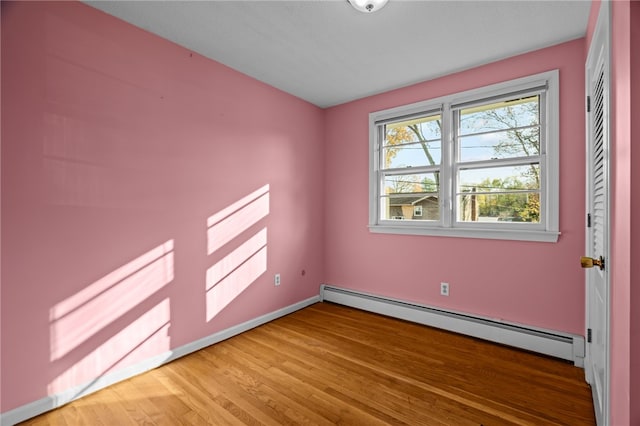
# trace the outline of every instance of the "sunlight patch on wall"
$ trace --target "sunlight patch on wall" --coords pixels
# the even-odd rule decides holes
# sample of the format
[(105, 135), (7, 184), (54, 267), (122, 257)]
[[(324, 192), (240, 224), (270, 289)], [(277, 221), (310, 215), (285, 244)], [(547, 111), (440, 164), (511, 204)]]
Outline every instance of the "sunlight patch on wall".
[[(267, 271), (267, 227), (263, 228), (209, 268), (206, 273), (205, 283), (206, 303), (206, 318), (209, 322)], [(269, 185), (266, 185), (233, 203), (219, 212), (209, 217), (207, 221), (207, 254), (210, 255), (235, 239), (269, 214)]]
[(110, 324), (134, 308), (174, 279), (174, 243), (172, 239), (164, 243), (147, 252), (88, 286), (50, 309), (50, 360), (54, 361), (68, 354)]
[(206, 301), (207, 321), (211, 320), (267, 270), (267, 229), (264, 228), (231, 253), (208, 269), (206, 275), (206, 288), (207, 296)]
[(128, 360), (133, 359), (137, 360), (146, 359), (163, 352), (170, 350), (170, 339), (168, 332), (170, 321), (170, 302), (167, 298), (140, 316), (119, 332), (107, 340), (50, 382), (48, 389), (49, 394), (57, 393), (97, 378), (112, 370), (125, 366)]
[(250, 227), (269, 214), (269, 185), (266, 185), (261, 188), (236, 202), (217, 213), (209, 217), (207, 221), (208, 231), (208, 254), (211, 254), (235, 238)]

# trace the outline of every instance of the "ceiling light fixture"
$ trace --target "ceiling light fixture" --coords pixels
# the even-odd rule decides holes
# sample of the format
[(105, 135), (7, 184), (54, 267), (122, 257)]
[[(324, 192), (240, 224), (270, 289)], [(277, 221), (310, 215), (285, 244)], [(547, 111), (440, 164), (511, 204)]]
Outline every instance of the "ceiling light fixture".
[(374, 12), (384, 7), (388, 0), (347, 0), (355, 9), (361, 12), (368, 13)]

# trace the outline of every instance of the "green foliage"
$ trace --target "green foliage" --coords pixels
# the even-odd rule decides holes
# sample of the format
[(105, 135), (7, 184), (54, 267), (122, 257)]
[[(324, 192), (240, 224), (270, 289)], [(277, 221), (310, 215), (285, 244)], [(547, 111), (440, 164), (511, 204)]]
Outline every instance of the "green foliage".
[(539, 194), (530, 192), (510, 193), (499, 192), (502, 190), (518, 190), (518, 191), (535, 189), (536, 187), (530, 179), (528, 182), (512, 176), (502, 179), (485, 179), (472, 189), (479, 192), (490, 191), (496, 191), (496, 194), (482, 194), (476, 195), (478, 204), (479, 216), (496, 217), (503, 220), (508, 220), (522, 222), (538, 222), (540, 205)]
[(435, 173), (435, 179), (425, 178), (421, 181), (422, 189), (423, 192), (431, 192), (431, 193), (440, 191), (439, 190), (439, 173)]

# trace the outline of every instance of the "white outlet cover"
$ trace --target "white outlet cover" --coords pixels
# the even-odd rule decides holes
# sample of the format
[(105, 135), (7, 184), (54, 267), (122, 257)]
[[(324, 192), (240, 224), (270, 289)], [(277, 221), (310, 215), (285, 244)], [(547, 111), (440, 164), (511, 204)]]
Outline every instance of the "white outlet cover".
[(449, 294), (449, 284), (444, 282), (441, 283), (440, 294), (444, 296), (448, 296)]

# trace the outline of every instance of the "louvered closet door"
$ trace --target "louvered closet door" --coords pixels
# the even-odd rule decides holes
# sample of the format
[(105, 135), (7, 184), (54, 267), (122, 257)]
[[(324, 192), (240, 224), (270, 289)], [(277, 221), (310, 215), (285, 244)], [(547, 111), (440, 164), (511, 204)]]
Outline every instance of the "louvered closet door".
[(591, 46), (587, 66), (587, 78), (590, 109), (587, 115), (588, 128), (587, 141), (587, 197), (588, 223), (586, 245), (586, 256), (602, 262), (601, 266), (586, 269), (587, 301), (587, 341), (586, 356), (585, 366), (587, 379), (591, 385), (598, 424), (607, 424), (608, 411), (608, 353), (609, 337), (608, 312), (609, 294), (608, 281), (609, 260), (608, 256), (609, 244), (609, 224), (608, 220), (609, 206), (608, 196), (609, 174), (609, 124), (608, 43), (604, 36), (597, 37), (597, 31)]

